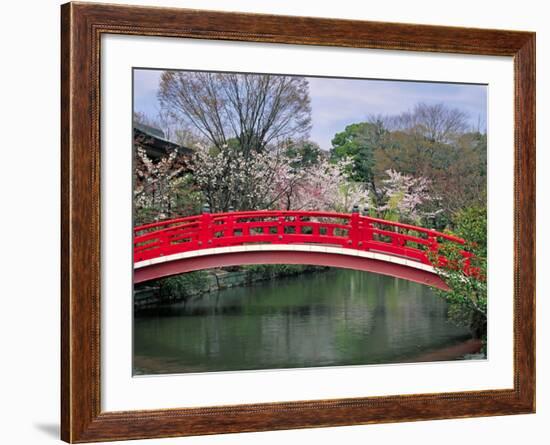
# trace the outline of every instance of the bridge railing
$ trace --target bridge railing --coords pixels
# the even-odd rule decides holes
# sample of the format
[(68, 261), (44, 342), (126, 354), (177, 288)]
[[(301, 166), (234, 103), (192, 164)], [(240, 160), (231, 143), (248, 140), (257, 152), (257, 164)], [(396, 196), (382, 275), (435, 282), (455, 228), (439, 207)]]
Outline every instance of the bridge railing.
[[(168, 255), (202, 249), (255, 244), (310, 244), (335, 246), (343, 248), (384, 253), (417, 261), (426, 264), (431, 264), (430, 253), (437, 253), (441, 242), (449, 242), (464, 245), (463, 239), (433, 230), (415, 226), (356, 214), (326, 212), (265, 210), (257, 211), (230, 212), (213, 214), (205, 213), (195, 216), (180, 218), (139, 226), (134, 229), (134, 263)], [(467, 268), (471, 254), (463, 250)], [(439, 263), (445, 264), (446, 259), (440, 256)]]

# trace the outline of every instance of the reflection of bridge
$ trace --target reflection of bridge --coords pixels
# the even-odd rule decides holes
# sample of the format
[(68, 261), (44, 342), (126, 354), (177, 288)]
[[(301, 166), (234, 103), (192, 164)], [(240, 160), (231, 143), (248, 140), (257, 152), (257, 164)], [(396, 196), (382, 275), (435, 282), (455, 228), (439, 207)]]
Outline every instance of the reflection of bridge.
[[(293, 211), (246, 211), (213, 214), (209, 213), (138, 226), (134, 230), (134, 282), (138, 283), (186, 272), (210, 268), (247, 264), (310, 264), (355, 269), (387, 275), (446, 289), (446, 285), (437, 274), (429, 258), (429, 252), (437, 252), (440, 242), (444, 240), (464, 245), (465, 240), (429, 229), (363, 216), (356, 212), (350, 214), (325, 212)], [(444, 262), (446, 258), (438, 257)]]

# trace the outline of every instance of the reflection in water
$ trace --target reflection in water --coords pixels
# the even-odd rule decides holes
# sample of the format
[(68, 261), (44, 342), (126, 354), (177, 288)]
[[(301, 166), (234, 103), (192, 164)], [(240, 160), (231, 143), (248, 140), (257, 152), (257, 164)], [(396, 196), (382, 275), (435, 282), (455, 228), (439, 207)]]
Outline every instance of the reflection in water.
[(151, 374), (346, 365), (407, 362), (424, 353), (461, 342), (470, 336), (466, 329), (457, 327), (447, 320), (445, 302), (428, 287), (406, 281), (364, 272), (336, 269), (325, 272), (266, 282), (250, 287), (233, 288), (206, 295), (183, 304), (175, 304), (156, 314), (136, 317), (134, 324), (134, 374)]

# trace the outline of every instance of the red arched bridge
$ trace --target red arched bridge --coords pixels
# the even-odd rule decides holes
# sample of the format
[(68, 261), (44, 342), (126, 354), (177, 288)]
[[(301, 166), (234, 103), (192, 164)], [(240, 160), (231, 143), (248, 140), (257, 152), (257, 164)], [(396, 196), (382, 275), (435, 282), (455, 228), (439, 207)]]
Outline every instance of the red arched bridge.
[[(409, 280), (447, 290), (445, 282), (439, 277), (430, 259), (430, 253), (438, 252), (440, 243), (444, 241), (464, 245), (463, 239), (429, 229), (361, 215), (357, 212), (352, 213), (265, 210), (243, 212), (209, 213), (142, 225), (134, 228), (134, 282), (138, 283), (187, 272), (211, 268), (250, 264), (308, 264), (337, 267), (367, 271)], [(469, 269), (470, 253), (463, 251), (465, 269)], [(438, 254), (440, 264), (446, 264), (446, 258)]]
[[(372, 272), (404, 279), (444, 289), (449, 289), (436, 272), (430, 259), (430, 252), (438, 252), (440, 243), (444, 241), (464, 245), (463, 239), (429, 229), (360, 215), (357, 211), (351, 214), (343, 213), (300, 211), (275, 211), (267, 210), (219, 213), (215, 214), (207, 213), (143, 225), (134, 228), (134, 282), (138, 283), (187, 272), (211, 268), (248, 264), (308, 264), (346, 268)], [(469, 267), (470, 253), (463, 251), (465, 268)], [(439, 261), (444, 264), (447, 259), (439, 254)]]

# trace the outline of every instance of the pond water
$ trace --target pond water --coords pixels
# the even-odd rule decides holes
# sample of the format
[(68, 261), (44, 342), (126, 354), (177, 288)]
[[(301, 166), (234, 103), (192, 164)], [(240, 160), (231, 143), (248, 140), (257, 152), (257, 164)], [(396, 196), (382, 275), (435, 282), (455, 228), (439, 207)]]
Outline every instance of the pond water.
[(134, 321), (134, 375), (151, 374), (222, 371), (413, 362), (423, 360), (461, 359), (464, 353), (458, 346), (470, 338), (468, 330), (457, 326), (448, 320), (446, 302), (429, 287), (398, 279), (359, 271), (332, 269), (328, 271), (262, 282), (252, 286), (233, 288), (201, 296), (185, 303), (174, 304), (154, 313), (137, 316)]

